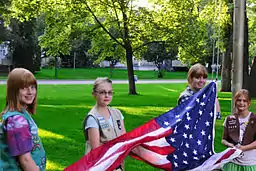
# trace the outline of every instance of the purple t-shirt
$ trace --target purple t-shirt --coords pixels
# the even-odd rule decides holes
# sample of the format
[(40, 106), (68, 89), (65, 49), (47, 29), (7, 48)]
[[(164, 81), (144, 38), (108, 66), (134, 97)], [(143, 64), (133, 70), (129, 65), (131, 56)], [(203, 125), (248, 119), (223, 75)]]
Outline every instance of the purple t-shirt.
[(7, 144), (9, 148), (9, 154), (12, 156), (18, 156), (26, 153), (31, 151), (33, 147), (33, 143), (31, 134), (29, 129), (29, 125), (26, 119), (22, 116), (18, 115), (14, 115), (14, 116), (9, 117), (6, 124), (4, 128), (7, 134)]

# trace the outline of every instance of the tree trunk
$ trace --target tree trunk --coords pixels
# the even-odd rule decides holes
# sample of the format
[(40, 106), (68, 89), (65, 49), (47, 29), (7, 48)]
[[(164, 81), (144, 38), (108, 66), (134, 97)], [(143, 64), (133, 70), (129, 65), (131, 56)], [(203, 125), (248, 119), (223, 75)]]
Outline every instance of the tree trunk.
[(111, 80), (113, 76), (113, 68), (114, 66), (112, 62), (110, 60), (110, 76)]
[(228, 26), (227, 31), (226, 29), (227, 39), (228, 39), (227, 44), (226, 51), (224, 57), (222, 61), (222, 65), (221, 76), (222, 76), (221, 89), (222, 92), (231, 92), (231, 64), (232, 66), (231, 54), (233, 43), (232, 44), (233, 39), (232, 30), (232, 26)]
[(129, 88), (129, 94), (135, 95), (137, 94), (136, 91), (134, 76), (133, 63), (133, 51), (129, 37), (128, 16), (127, 18), (127, 16), (126, 11), (124, 7), (126, 5), (122, 4), (121, 6), (122, 10), (121, 9), (123, 16), (123, 37), (124, 45), (126, 52), (126, 58), (128, 74)]
[(58, 57), (55, 56), (55, 79), (58, 79)]
[[(233, 43), (233, 10), (231, 7), (230, 12), (230, 16), (231, 22), (232, 24), (227, 26), (225, 33), (225, 37), (227, 38), (226, 45), (226, 50), (225, 55), (222, 61), (222, 65), (221, 76), (222, 76), (221, 89), (222, 92), (231, 92), (231, 74), (232, 62), (231, 58)], [(229, 3), (233, 3), (233, 1), (231, 0), (229, 0)]]
[(246, 10), (246, 5), (245, 7), (245, 23), (244, 28), (245, 26), (244, 31), (244, 48), (243, 65), (243, 83), (242, 88), (247, 89), (248, 89), (248, 82), (249, 70), (248, 65), (249, 67), (249, 51), (248, 34), (248, 20)]
[(133, 64), (133, 60), (132, 56), (133, 56), (131, 45), (129, 48), (129, 45), (126, 49), (126, 53), (127, 69), (128, 73), (129, 89), (129, 94), (137, 95), (136, 90), (134, 76)]

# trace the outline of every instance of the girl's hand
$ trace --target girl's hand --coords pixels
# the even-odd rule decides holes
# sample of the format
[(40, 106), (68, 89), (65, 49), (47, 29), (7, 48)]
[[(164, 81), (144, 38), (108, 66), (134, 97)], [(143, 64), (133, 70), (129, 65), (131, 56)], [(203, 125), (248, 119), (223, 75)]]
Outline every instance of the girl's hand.
[(228, 142), (227, 140), (223, 139), (222, 140), (222, 144), (228, 147), (234, 148), (236, 146), (233, 144)]
[(230, 143), (228, 143), (227, 146), (232, 148), (236, 147), (234, 144)]
[(240, 149), (242, 151), (246, 151), (246, 146), (241, 145), (236, 148)]

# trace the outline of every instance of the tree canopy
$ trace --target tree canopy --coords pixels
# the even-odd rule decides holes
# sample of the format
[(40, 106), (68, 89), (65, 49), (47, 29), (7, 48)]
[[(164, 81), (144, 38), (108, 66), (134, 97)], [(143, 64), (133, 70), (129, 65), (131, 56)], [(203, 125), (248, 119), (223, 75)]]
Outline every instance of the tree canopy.
[(34, 18), (43, 17), (45, 21), (45, 25), (44, 34), (40, 37), (39, 41), (42, 48), (46, 49), (48, 54), (54, 56), (69, 54), (72, 52), (73, 42), (79, 40), (83, 41), (89, 39), (92, 41), (88, 53), (94, 54), (98, 54), (98, 61), (112, 56), (126, 61), (127, 65), (129, 82), (129, 94), (136, 94), (135, 84), (134, 83), (133, 58), (141, 58), (147, 50), (147, 45), (159, 42), (165, 42), (178, 48), (178, 55), (180, 60), (189, 65), (198, 62), (205, 63), (211, 61), (212, 55), (225, 51), (226, 47), (226, 26), (231, 24), (228, 11), (231, 7), (227, 0), (173, 0), (169, 1), (163, 0), (150, 0), (148, 5), (142, 6), (135, 0), (92, 0), (78, 1), (56, 0), (33, 0), (29, 1), (23, 0), (12, 0), (8, 9), (9, 12), (4, 15), (5, 18), (17, 18), (22, 21), (26, 21)]

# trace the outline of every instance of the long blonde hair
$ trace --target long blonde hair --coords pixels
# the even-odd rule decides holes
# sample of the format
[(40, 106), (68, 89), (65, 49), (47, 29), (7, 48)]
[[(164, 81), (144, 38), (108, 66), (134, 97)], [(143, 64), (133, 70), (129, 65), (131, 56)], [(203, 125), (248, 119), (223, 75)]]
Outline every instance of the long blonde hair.
[[(29, 70), (22, 68), (15, 68), (10, 72), (8, 76), (7, 83), (6, 88), (7, 86), (6, 97), (6, 105), (4, 110), (2, 113), (2, 114), (8, 111), (17, 111), (22, 112), (22, 105), (19, 100), (19, 90), (22, 88), (27, 87), (31, 85), (34, 85), (37, 91), (37, 83), (37, 82), (34, 76)], [(26, 109), (30, 114), (34, 114), (36, 112), (37, 98), (37, 92), (34, 100), (32, 103), (32, 104), (27, 105), (27, 109)]]

